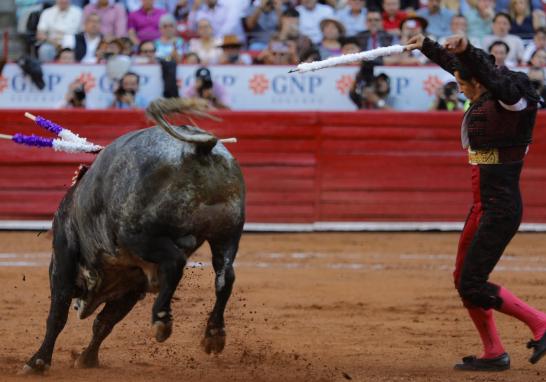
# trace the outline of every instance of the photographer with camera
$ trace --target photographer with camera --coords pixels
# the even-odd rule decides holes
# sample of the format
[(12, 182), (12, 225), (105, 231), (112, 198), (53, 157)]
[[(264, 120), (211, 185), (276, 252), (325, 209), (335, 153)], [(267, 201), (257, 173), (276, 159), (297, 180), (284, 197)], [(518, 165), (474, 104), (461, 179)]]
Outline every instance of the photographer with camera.
[(451, 81), (438, 88), (436, 93), (436, 97), (430, 110), (436, 110), (453, 111), (464, 110), (465, 106), (465, 102), (459, 95), (459, 91), (457, 83), (455, 81)]
[(59, 106), (62, 108), (86, 108), (86, 95), (84, 83), (82, 83), (78, 78), (69, 85), (68, 90), (65, 96), (64, 102)]
[(114, 93), (114, 99), (111, 105), (112, 108), (123, 109), (146, 108), (148, 103), (144, 97), (139, 94), (138, 95), (140, 78), (139, 75), (133, 72), (127, 72), (120, 78), (118, 87)]
[(212, 108), (221, 109), (230, 109), (227, 105), (225, 90), (218, 84), (213, 82), (211, 74), (209, 69), (205, 67), (200, 67), (195, 74), (195, 82), (193, 86), (188, 88), (188, 89), (184, 95), (187, 97), (194, 97), (207, 100)]
[(373, 72), (374, 68), (374, 64), (368, 61), (362, 63), (360, 70), (356, 76), (352, 87), (349, 93), (349, 96), (358, 109), (390, 109), (395, 107), (395, 98), (390, 95), (391, 88), (390, 85), (390, 78), (384, 73), (374, 76)]

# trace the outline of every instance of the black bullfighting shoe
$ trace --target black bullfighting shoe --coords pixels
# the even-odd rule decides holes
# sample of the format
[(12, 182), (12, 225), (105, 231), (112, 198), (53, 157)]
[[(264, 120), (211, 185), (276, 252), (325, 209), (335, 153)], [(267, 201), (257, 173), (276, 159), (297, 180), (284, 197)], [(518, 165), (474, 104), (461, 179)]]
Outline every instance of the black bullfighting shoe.
[(537, 363), (545, 354), (546, 356), (546, 333), (538, 340), (530, 340), (527, 345), (527, 348), (533, 348), (533, 353), (531, 357), (530, 356), (529, 361), (533, 364)]
[(478, 358), (475, 356), (468, 356), (463, 358), (463, 363), (457, 364), (454, 367), (455, 370), (464, 371), (487, 371), (489, 372), (502, 371), (510, 369), (510, 356), (506, 353), (504, 353), (499, 356), (494, 358)]

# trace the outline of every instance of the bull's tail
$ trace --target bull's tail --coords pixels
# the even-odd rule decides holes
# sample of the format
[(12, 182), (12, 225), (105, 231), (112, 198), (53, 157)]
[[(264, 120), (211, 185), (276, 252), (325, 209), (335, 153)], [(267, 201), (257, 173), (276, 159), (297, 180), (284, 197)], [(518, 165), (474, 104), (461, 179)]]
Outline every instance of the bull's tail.
[(160, 127), (173, 137), (182, 141), (194, 144), (197, 146), (199, 152), (209, 152), (216, 144), (218, 140), (215, 136), (206, 131), (194, 126), (184, 126), (185, 132), (175, 128), (164, 118), (171, 114), (177, 113), (202, 117), (207, 117), (211, 119), (215, 118), (206, 112), (208, 105), (207, 101), (195, 98), (161, 98), (154, 101), (147, 107), (146, 111), (147, 115), (156, 121)]

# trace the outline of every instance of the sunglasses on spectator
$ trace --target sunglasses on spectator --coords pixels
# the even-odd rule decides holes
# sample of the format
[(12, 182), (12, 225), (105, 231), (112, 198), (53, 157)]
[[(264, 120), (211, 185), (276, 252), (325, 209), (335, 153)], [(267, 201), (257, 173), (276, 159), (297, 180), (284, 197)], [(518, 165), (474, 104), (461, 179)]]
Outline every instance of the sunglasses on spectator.
[(367, 21), (381, 21), (381, 18), (367, 18)]
[(140, 51), (142, 52), (140, 53), (155, 53), (155, 49), (144, 49)]

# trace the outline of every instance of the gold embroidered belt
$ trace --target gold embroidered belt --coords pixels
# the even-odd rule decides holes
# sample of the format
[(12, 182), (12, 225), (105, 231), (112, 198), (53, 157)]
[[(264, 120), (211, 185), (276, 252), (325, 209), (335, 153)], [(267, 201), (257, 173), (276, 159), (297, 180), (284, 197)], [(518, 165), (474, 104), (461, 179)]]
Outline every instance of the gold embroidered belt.
[(499, 151), (497, 148), (487, 149), (473, 150), (469, 148), (468, 151), (468, 159), (470, 164), (500, 164), (499, 155)]
[(468, 152), (468, 159), (470, 164), (496, 164), (516, 162), (524, 159), (527, 150), (527, 146), (514, 146), (514, 147), (482, 149), (471, 150), (469, 147)]

